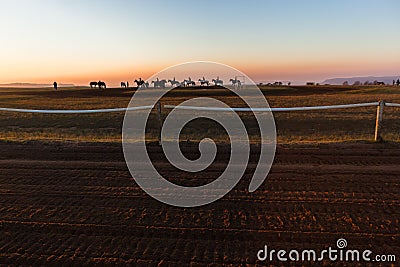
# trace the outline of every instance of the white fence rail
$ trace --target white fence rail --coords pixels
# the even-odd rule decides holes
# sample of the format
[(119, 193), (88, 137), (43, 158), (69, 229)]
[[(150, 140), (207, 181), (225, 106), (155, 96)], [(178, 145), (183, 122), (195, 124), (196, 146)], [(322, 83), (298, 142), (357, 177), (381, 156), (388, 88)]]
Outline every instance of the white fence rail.
[(365, 107), (378, 106), (380, 102), (372, 102), (370, 103), (348, 104), (342, 105), (320, 106), (299, 107), (279, 108), (228, 108), (208, 107), (186, 106), (181, 106), (165, 105), (164, 107), (169, 109), (173, 109), (178, 108), (176, 109), (195, 110), (219, 111), (226, 111), (249, 112), (279, 112), (302, 111), (322, 110), (335, 109), (341, 109), (348, 108)]
[(396, 103), (385, 103), (385, 106), (392, 107), (400, 107), (400, 104)]
[[(165, 105), (164, 108), (170, 109), (179, 108), (177, 109), (196, 110), (219, 111), (226, 111), (249, 112), (279, 112), (302, 111), (324, 110), (333, 109), (340, 109), (351, 108), (364, 107), (379, 106), (379, 102), (372, 102), (368, 103), (346, 104), (341, 105), (319, 106), (298, 107), (280, 108), (228, 108), (208, 107), (186, 106), (181, 106)], [(6, 108), (0, 108), (0, 111), (10, 112), (31, 113), (54, 114), (81, 114), (100, 113), (121, 112), (142, 110), (149, 109), (153, 108), (153, 106), (140, 106), (138, 107), (123, 108), (103, 109), (72, 110), (52, 110), (30, 109)], [(400, 107), (400, 104), (396, 103), (385, 103), (385, 106), (392, 107)]]
[(381, 128), (383, 117), (383, 110), (385, 106), (392, 107), (400, 107), (400, 104), (396, 103), (387, 103), (382, 100), (377, 102), (350, 104), (339, 105), (321, 106), (298, 107), (280, 108), (229, 108), (209, 107), (187, 106), (181, 106), (165, 105), (164, 107), (168, 109), (172, 109), (195, 110), (199, 111), (203, 110), (212, 111), (226, 111), (249, 112), (280, 112), (303, 111), (323, 110), (334, 109), (343, 109), (347, 108), (368, 107), (377, 107), (377, 113), (375, 131), (375, 136), (374, 138), (376, 142), (383, 140), (381, 136)]
[[(181, 106), (165, 105), (164, 108), (171, 109), (199, 110), (216, 111), (226, 111), (249, 112), (280, 112), (303, 111), (323, 110), (334, 109), (356, 108), (359, 107), (370, 107), (374, 106), (377, 107), (377, 113), (375, 133), (375, 141), (379, 141), (382, 140), (380, 133), (383, 114), (383, 109), (385, 106), (390, 107), (400, 107), (400, 103), (389, 103), (382, 100), (377, 102), (350, 104), (339, 105), (321, 106), (295, 107), (283, 108), (240, 108), (236, 107), (230, 108), (206, 107), (190, 106)], [(0, 111), (11, 112), (29, 113), (52, 114), (84, 114), (103, 113), (120, 112), (144, 110), (153, 108), (153, 106), (140, 106), (138, 107), (103, 109), (73, 110), (51, 110), (29, 109), (7, 108), (0, 108)], [(159, 102), (157, 108), (158, 116), (161, 121), (161, 114), (162, 110)]]
[(154, 107), (152, 106), (139, 106), (141, 107), (121, 108), (108, 109), (76, 110), (46, 110), (28, 109), (6, 108), (0, 108), (0, 111), (16, 112), (25, 113), (31, 113), (52, 114), (80, 114), (101, 113), (122, 112), (131, 111), (135, 111), (140, 110), (151, 109)]

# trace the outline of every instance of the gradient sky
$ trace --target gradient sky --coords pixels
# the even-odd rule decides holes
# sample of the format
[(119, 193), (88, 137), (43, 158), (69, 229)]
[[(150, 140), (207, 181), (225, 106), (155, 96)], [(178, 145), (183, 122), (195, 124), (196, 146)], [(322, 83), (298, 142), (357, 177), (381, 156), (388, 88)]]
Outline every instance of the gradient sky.
[(394, 0), (278, 0), (239, 0), (235, 1), (209, 0), (149, 0), (145, 1), (65, 0), (0, 0), (0, 83), (19, 82), (51, 82), (55, 80), (62, 83), (86, 84), (91, 80), (101, 79), (114, 85), (121, 81), (141, 77), (146, 78), (168, 66), (188, 61), (201, 60), (214, 61), (230, 65), (244, 72), (255, 81), (287, 80), (296, 81), (320, 81), (326, 78), (371, 75), (400, 75), (400, 1)]

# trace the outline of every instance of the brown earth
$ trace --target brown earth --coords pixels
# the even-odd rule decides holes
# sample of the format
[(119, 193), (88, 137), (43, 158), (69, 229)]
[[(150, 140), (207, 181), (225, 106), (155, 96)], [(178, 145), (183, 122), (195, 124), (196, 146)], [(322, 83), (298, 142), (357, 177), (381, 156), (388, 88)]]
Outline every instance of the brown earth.
[[(371, 250), (376, 254), (395, 254), (398, 262), (400, 255), (400, 236), (399, 232), (400, 206), (400, 145), (396, 143), (371, 144), (363, 143), (279, 145), (275, 162), (267, 180), (255, 193), (249, 193), (247, 189), (257, 154), (256, 147), (245, 176), (235, 189), (219, 201), (203, 207), (187, 209), (167, 206), (146, 195), (133, 181), (124, 161), (121, 145), (117, 143), (46, 143), (33, 141), (24, 143), (0, 142), (0, 265), (65, 265), (70, 266), (89, 265), (172, 266), (263, 266), (270, 264), (257, 261), (256, 253), (266, 245), (274, 249), (312, 249), (321, 250), (331, 246), (335, 249), (337, 238), (347, 239), (349, 249)], [(226, 156), (219, 157), (211, 170), (200, 175), (178, 175), (171, 166), (166, 165), (158, 147), (150, 144), (149, 149), (155, 164), (175, 182), (194, 183), (212, 179), (223, 168)], [(195, 158), (197, 153), (195, 144), (186, 144), (183, 149)], [(344, 265), (344, 263), (316, 262), (314, 266)], [(307, 266), (308, 262), (300, 262), (296, 264)], [(226, 148), (220, 146), (223, 156)], [(362, 261), (358, 266), (366, 266)], [(368, 266), (380, 266), (375, 263)]]

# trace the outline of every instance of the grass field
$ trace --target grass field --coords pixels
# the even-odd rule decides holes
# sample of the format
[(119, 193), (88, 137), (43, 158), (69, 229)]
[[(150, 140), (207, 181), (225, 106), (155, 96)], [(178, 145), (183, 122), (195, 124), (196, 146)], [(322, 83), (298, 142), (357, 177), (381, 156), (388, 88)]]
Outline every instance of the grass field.
[[(120, 142), (122, 122), (124, 116), (124, 112), (103, 114), (73, 115), (24, 114), (7, 112), (0, 112), (0, 139), (18, 141), (25, 140)], [(274, 113), (279, 143), (326, 142), (365, 140), (373, 140), (376, 111), (375, 107), (335, 110)], [(0, 107), (30, 108), (37, 109), (89, 109), (127, 107), (134, 90), (116, 89), (98, 90), (96, 89), (82, 88), (62, 89), (56, 92), (49, 88), (37, 89), (22, 89), (0, 88)], [(368, 86), (354, 87), (334, 86), (300, 87), (262, 87), (265, 96), (269, 102), (271, 107), (287, 107), (342, 104), (366, 102), (373, 102), (383, 99), (387, 101), (400, 103), (400, 87)], [(236, 96), (228, 96), (226, 91), (219, 89), (200, 90), (186, 89), (175, 91), (162, 99), (162, 104), (177, 104), (182, 101), (197, 96), (210, 96), (221, 100), (234, 107), (243, 105)], [(400, 135), (399, 108), (386, 107), (384, 113), (383, 139), (390, 141), (400, 141)], [(207, 134), (211, 134), (217, 139), (224, 141), (227, 137), (222, 130), (200, 122), (192, 125), (183, 134), (182, 138), (195, 141)], [(249, 123), (250, 135), (257, 140), (257, 131), (251, 130), (257, 128), (250, 114), (241, 114), (244, 121)], [(150, 139), (154, 139), (157, 135), (157, 117), (151, 116), (148, 128)], [(213, 132), (205, 132), (204, 129), (214, 129)]]

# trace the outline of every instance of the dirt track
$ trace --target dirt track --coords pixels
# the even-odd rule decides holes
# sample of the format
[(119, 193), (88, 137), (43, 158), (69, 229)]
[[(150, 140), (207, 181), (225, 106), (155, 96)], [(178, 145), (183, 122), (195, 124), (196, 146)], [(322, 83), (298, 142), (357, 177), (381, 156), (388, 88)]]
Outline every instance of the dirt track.
[[(215, 203), (200, 208), (186, 209), (170, 207), (160, 203), (147, 196), (132, 180), (125, 164), (120, 144), (46, 144), (33, 142), (24, 144), (12, 143), (0, 143), (0, 264), (12, 264), (35, 265), (129, 264), (133, 266), (222, 266), (253, 265), (257, 263), (255, 254), (265, 245), (277, 249), (323, 249), (329, 246), (335, 247), (337, 238), (347, 238), (349, 249), (370, 249), (375, 253), (395, 254), (400, 261), (400, 231), (399, 227), (400, 211), (400, 146), (396, 144), (344, 144), (280, 146), (271, 173), (259, 190), (252, 194), (246, 191), (251, 175), (251, 167), (234, 191)], [(164, 165), (156, 147), (150, 147), (157, 165), (162, 165), (163, 171), (174, 176), (174, 170)], [(223, 164), (217, 163), (212, 171), (189, 179), (213, 178)], [(176, 175), (171, 178), (178, 182), (188, 181), (188, 176)]]

